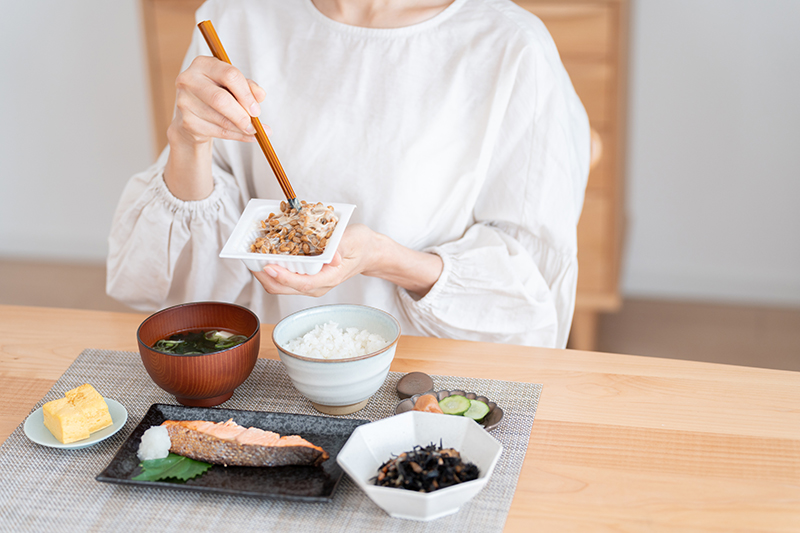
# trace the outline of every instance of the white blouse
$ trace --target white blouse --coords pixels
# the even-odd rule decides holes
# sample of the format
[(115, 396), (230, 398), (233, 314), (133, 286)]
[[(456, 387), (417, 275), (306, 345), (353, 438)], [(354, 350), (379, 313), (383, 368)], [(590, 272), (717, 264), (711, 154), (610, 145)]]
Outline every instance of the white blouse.
[[(457, 0), (431, 20), (394, 30), (354, 27), (333, 21), (319, 12), (310, 0), (210, 0), (197, 11), (197, 21), (212, 20), (233, 64), (267, 91), (260, 119), (274, 130), (270, 139), (300, 200), (356, 204), (351, 223), (363, 223), (409, 248), (433, 252), (443, 258), (444, 270), (430, 292), (416, 301), (407, 291), (381, 279), (356, 275), (320, 298), (269, 295), (240, 261), (217, 257), (249, 198), (282, 199), (282, 191), (257, 143), (214, 140), (214, 190), (208, 198), (185, 202), (174, 197), (162, 181), (168, 147), (151, 168), (130, 178), (116, 211), (109, 240), (107, 294), (147, 312), (186, 301), (215, 300), (235, 302), (253, 309), (264, 323), (275, 323), (295, 310), (327, 303), (359, 303), (383, 309), (399, 319), (404, 334), (553, 347), (565, 347), (574, 308), (578, 270), (576, 232), (589, 170), (589, 121), (542, 21), (508, 0)], [(211, 55), (197, 29), (183, 67), (198, 55)]]

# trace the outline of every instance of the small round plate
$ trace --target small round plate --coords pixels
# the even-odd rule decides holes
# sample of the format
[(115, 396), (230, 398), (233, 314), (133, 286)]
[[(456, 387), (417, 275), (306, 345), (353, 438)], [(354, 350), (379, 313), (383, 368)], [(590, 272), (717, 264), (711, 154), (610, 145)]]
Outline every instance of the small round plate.
[(112, 421), (112, 425), (92, 433), (88, 438), (67, 444), (61, 443), (44, 425), (42, 407), (36, 409), (26, 420), (23, 427), (25, 435), (32, 441), (38, 444), (54, 448), (69, 449), (77, 449), (91, 446), (115, 434), (125, 425), (128, 415), (127, 411), (123, 405), (113, 399), (105, 398)]
[(400, 414), (412, 410), (417, 399), (424, 394), (435, 394), (439, 401), (451, 395), (459, 395), (464, 396), (469, 399), (474, 399), (482, 401), (488, 405), (490, 410), (484, 419), (479, 422), (487, 431), (494, 429), (501, 423), (504, 413), (502, 409), (498, 407), (496, 403), (491, 401), (484, 396), (471, 392), (466, 392), (461, 390), (443, 391), (428, 392), (420, 394), (416, 394), (399, 402), (395, 410), (395, 414)]

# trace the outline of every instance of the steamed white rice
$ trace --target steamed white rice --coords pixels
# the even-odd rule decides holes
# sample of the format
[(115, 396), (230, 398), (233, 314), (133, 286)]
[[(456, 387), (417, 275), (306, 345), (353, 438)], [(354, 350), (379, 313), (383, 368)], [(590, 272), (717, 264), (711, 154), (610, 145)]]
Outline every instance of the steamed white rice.
[(330, 321), (324, 324), (318, 325), (312, 330), (302, 336), (287, 342), (284, 348), (289, 352), (308, 357), (327, 359), (342, 359), (364, 355), (378, 351), (390, 344), (379, 335), (353, 327), (342, 329), (337, 323)]

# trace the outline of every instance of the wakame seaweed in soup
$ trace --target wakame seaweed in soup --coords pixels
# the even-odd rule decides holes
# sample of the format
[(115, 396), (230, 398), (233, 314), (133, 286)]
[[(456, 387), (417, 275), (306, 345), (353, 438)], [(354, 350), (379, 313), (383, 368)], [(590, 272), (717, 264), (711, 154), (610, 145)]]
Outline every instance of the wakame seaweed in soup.
[(167, 338), (159, 340), (153, 345), (154, 349), (164, 353), (179, 355), (195, 355), (213, 353), (233, 347), (246, 341), (248, 337), (221, 330), (193, 330), (172, 335)]

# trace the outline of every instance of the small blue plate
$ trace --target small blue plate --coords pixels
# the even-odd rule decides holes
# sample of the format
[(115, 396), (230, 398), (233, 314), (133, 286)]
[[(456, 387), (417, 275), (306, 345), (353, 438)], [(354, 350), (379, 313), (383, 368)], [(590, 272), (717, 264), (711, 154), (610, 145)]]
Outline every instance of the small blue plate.
[(91, 446), (115, 434), (125, 425), (128, 415), (127, 411), (123, 405), (113, 399), (105, 398), (112, 421), (112, 425), (92, 433), (88, 438), (67, 444), (61, 443), (44, 425), (42, 406), (35, 410), (26, 420), (23, 427), (25, 435), (32, 441), (43, 446), (65, 449), (78, 449)]

